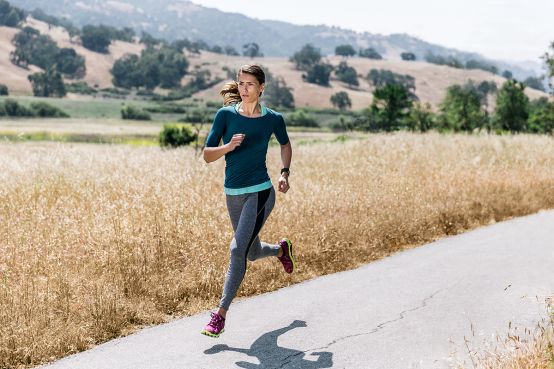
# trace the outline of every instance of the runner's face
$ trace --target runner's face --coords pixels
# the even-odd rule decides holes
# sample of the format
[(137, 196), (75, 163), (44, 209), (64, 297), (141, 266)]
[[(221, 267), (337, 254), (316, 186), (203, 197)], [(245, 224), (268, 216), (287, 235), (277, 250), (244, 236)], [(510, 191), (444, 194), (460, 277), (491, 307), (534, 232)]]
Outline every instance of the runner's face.
[(260, 85), (255, 76), (247, 73), (240, 73), (238, 81), (238, 86), (240, 95), (243, 102), (248, 103), (252, 103), (258, 101), (260, 93), (264, 90), (264, 84)]

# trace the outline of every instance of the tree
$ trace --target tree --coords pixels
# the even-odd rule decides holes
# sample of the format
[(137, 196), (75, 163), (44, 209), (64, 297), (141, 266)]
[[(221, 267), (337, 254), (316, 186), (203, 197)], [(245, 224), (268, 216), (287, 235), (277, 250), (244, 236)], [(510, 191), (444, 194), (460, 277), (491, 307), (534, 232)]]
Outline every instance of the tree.
[(7, 86), (4, 84), (0, 84), (0, 96), (7, 96), (9, 95), (9, 91)]
[(25, 20), (27, 14), (23, 10), (16, 7), (11, 6), (9, 2), (4, 0), (0, 0), (0, 25), (11, 27), (17, 27), (21, 22)]
[(412, 131), (426, 132), (432, 128), (434, 124), (434, 115), (431, 108), (431, 105), (428, 103), (423, 104), (419, 102), (416, 102), (410, 111), (410, 112), (406, 119), (406, 123), (409, 129)]
[(525, 79), (523, 83), (527, 86), (531, 88), (545, 92), (546, 92), (546, 89), (541, 79), (536, 77), (529, 77)]
[(362, 57), (372, 59), (379, 60), (383, 59), (381, 55), (373, 48), (368, 48), (364, 49), (361, 49), (359, 52), (359, 56)]
[(122, 58), (118, 59), (114, 64), (111, 70), (113, 76), (112, 83), (118, 87), (128, 88), (144, 86), (144, 77), (139, 67), (139, 56), (132, 54), (125, 54)]
[(359, 86), (359, 83), (356, 70), (352, 67), (348, 66), (346, 62), (342, 61), (344, 62), (340, 62), (335, 72), (338, 79), (342, 82), (346, 83), (350, 86)]
[(342, 45), (336, 46), (335, 50), (335, 54), (340, 56), (344, 56), (347, 57), (356, 55), (356, 50), (349, 44), (346, 44)]
[(499, 126), (503, 129), (513, 132), (520, 132), (526, 130), (527, 126), (527, 120), (529, 116), (529, 99), (524, 92), (525, 88), (525, 85), (514, 80), (508, 80), (503, 85), (499, 91), (497, 96), (495, 118)]
[(269, 72), (269, 70), (265, 69), (266, 79), (266, 84), (263, 95), (264, 99), (267, 103), (269, 105), (277, 107), (290, 108), (294, 108), (295, 104), (294, 101), (294, 97), (291, 91), (293, 88), (288, 87), (284, 79), (280, 76), (276, 78)]
[(56, 68), (58, 71), (71, 78), (84, 78), (86, 71), (86, 67), (85, 60), (82, 56), (77, 54), (75, 50), (71, 48), (61, 48), (57, 54), (55, 60)]
[(32, 85), (33, 91), (34, 96), (51, 97), (62, 97), (66, 95), (66, 91), (64, 83), (62, 77), (60, 73), (53, 69), (50, 69), (43, 73), (35, 73), (28, 76), (28, 78)]
[(225, 46), (224, 51), (226, 55), (234, 56), (238, 56), (240, 55), (237, 50), (233, 47), (228, 45), (229, 46)]
[(112, 39), (111, 33), (108, 27), (100, 25), (101, 26), (87, 25), (83, 27), (81, 35), (81, 40), (84, 47), (92, 51), (105, 54), (109, 52), (108, 48), (111, 43)]
[(303, 70), (307, 71), (315, 65), (319, 63), (322, 57), (320, 49), (316, 48), (311, 44), (307, 44), (302, 47), (302, 49), (294, 54), (290, 59), (290, 61), (295, 63), (295, 67), (299, 70)]
[(512, 79), (513, 77), (513, 73), (511, 71), (507, 70), (505, 70), (502, 74), (503, 77), (507, 79)]
[(554, 77), (554, 42), (552, 42), (550, 46), (551, 52), (552, 53), (546, 52), (543, 58), (547, 67), (547, 76), (549, 80), (549, 85), (551, 88), (553, 87), (551, 82)]
[(369, 83), (376, 88), (382, 87), (388, 85), (395, 84), (404, 86), (410, 93), (412, 98), (415, 98), (415, 80), (414, 76), (397, 74), (389, 70), (381, 69), (371, 69), (366, 78)]
[(478, 69), (490, 72), (494, 74), (498, 74), (498, 68), (495, 66), (478, 60), (472, 59), (466, 61), (465, 66), (466, 69)]
[(548, 134), (554, 134), (554, 102), (549, 102), (547, 97), (541, 97), (530, 102), (530, 113), (528, 121), (528, 131), (535, 133)]
[(150, 90), (158, 86), (165, 88), (173, 88), (181, 86), (181, 80), (186, 73), (189, 63), (182, 53), (178, 52), (174, 47), (164, 46), (159, 49), (151, 48), (147, 48), (143, 50), (140, 57), (133, 54), (126, 54), (115, 62), (111, 70), (113, 77), (112, 81), (115, 86), (126, 88), (139, 87), (145, 87)]
[(481, 81), (477, 87), (477, 90), (485, 96), (489, 94), (496, 93), (498, 89), (495, 81)]
[(152, 47), (161, 43), (162, 43), (162, 40), (156, 38), (149, 33), (144, 31), (143, 30), (141, 34), (140, 43), (141, 43), (148, 47)]
[(461, 131), (471, 132), (477, 128), (481, 128), (485, 125), (487, 116), (485, 111), (482, 108), (483, 96), (474, 85), (469, 84), (465, 86), (455, 85), (450, 86), (447, 90), (447, 94), (440, 106), (441, 115), (440, 118), (442, 128), (452, 129), (456, 132)]
[(333, 106), (337, 107), (338, 109), (342, 111), (351, 108), (352, 104), (352, 103), (347, 92), (343, 91), (336, 93), (330, 97), (330, 100)]
[(262, 57), (263, 53), (260, 52), (260, 48), (258, 44), (254, 42), (252, 42), (243, 45), (243, 55), (251, 58), (258, 57)]
[(391, 131), (399, 129), (404, 123), (404, 119), (409, 113), (412, 103), (409, 97), (409, 92), (403, 85), (393, 84), (376, 89), (373, 94), (373, 101), (370, 109), (377, 119), (378, 128), (387, 131)]
[(425, 56), (425, 60), (430, 63), (440, 65), (444, 65), (449, 66), (455, 68), (462, 69), (464, 68), (464, 64), (458, 59), (454, 56), (452, 55), (444, 56), (440, 55), (436, 55), (431, 52), (427, 52)]
[(404, 52), (400, 54), (402, 55), (401, 56), (402, 60), (407, 61), (415, 61), (416, 59), (416, 55), (414, 53), (410, 52)]
[(308, 83), (312, 83), (317, 84), (323, 86), (329, 86), (329, 81), (330, 75), (333, 70), (332, 65), (324, 63), (319, 63), (314, 65), (308, 70), (306, 75), (303, 75), (303, 77)]

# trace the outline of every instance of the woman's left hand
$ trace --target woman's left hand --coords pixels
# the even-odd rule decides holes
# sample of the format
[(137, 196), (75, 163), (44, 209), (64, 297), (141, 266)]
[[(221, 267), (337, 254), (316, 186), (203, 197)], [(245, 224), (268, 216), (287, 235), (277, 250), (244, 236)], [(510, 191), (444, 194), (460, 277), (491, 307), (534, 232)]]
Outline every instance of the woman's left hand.
[(288, 176), (281, 175), (279, 179), (279, 191), (285, 193), (290, 189), (290, 187), (288, 181)]

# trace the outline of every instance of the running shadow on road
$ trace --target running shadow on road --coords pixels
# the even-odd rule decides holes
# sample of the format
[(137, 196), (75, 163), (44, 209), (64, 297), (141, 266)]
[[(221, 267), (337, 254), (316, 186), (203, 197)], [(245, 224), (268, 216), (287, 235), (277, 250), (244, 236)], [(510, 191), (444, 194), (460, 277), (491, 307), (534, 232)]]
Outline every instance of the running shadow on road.
[(279, 336), (293, 329), (307, 326), (305, 321), (295, 320), (290, 325), (264, 334), (254, 341), (249, 349), (236, 348), (223, 344), (218, 344), (204, 351), (205, 354), (214, 354), (225, 351), (233, 351), (243, 353), (249, 356), (255, 357), (259, 360), (260, 364), (256, 364), (243, 361), (236, 362), (237, 367), (248, 369), (267, 369), (272, 368), (293, 369), (312, 369), (329, 368), (333, 365), (331, 352), (314, 352), (310, 355), (317, 356), (317, 360), (307, 360), (303, 358), (307, 355), (303, 351), (277, 346), (277, 340)]

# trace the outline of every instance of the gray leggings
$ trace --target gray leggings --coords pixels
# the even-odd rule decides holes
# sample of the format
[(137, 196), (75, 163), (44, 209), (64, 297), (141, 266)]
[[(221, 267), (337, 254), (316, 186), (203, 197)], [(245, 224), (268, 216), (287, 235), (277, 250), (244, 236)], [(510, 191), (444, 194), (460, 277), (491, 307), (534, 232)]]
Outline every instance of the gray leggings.
[(260, 241), (258, 235), (263, 225), (273, 209), (275, 202), (275, 192), (272, 186), (271, 188), (259, 192), (240, 195), (226, 195), (226, 201), (229, 214), (235, 234), (230, 246), (230, 261), (225, 281), (223, 295), (220, 302), (220, 307), (228, 310), (231, 302), (234, 298), (245, 275), (247, 263), (247, 258), (251, 261), (270, 256), (277, 256), (280, 248), (279, 245), (265, 243)]

